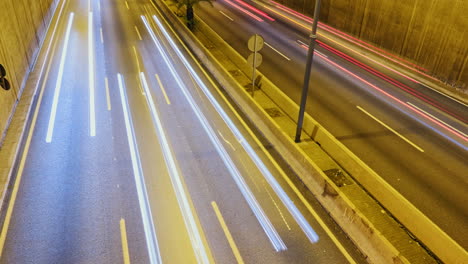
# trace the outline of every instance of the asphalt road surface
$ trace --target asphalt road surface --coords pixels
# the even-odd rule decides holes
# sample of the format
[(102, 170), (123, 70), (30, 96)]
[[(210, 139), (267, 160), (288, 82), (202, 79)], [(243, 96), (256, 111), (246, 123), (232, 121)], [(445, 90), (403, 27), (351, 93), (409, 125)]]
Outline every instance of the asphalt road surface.
[[(463, 247), (468, 249), (468, 191), (468, 156), (467, 129), (468, 111), (466, 105), (434, 91), (422, 84), (413, 82), (399, 73), (391, 70), (385, 65), (376, 64), (361, 56), (354, 53), (349, 54), (369, 66), (373, 70), (382, 73), (393, 81), (389, 81), (377, 76), (321, 46), (317, 45), (312, 72), (306, 111), (310, 114), (339, 140)], [(303, 45), (308, 43), (307, 37), (310, 31), (286, 19), (271, 10), (282, 11), (273, 3), (269, 5), (251, 1), (244, 2), (262, 10), (274, 21), (246, 6), (239, 0), (218, 0), (212, 6), (202, 2), (196, 10), (196, 14), (245, 58), (251, 53), (247, 47), (247, 40), (254, 34), (261, 34), (267, 44), (260, 52), (263, 56), (263, 63), (258, 69), (292, 99), (296, 102), (300, 101), (305, 68), (306, 50)], [(329, 35), (321, 34), (325, 30), (320, 26), (318, 40), (323, 41)], [(340, 43), (347, 46), (345, 41)]]
[(216, 86), (183, 48), (149, 1), (69, 0), (60, 4), (41, 53), (48, 55), (44, 65), (37, 65), (35, 70), (42, 73), (37, 93), (37, 103), (8, 206), (0, 239), (0, 263), (350, 263), (365, 263), (364, 258), (317, 203), (307, 203), (298, 193), (296, 187), (288, 181), (287, 165), (274, 160), (257, 137), (246, 125), (218, 91)]

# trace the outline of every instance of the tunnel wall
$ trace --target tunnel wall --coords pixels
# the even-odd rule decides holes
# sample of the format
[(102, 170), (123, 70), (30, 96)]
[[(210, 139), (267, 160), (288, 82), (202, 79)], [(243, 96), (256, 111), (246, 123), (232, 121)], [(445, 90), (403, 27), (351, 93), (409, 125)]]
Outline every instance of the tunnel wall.
[[(468, 92), (468, 0), (322, 0), (322, 5), (320, 17), (320, 21), (394, 53), (428, 70), (429, 74), (449, 84)], [(315, 0), (278, 0), (278, 2), (312, 17)]]
[(47, 27), (59, 0), (0, 0), (0, 62), (5, 68), (7, 72), (7, 78), (11, 85), (11, 89), (7, 91), (0, 88), (0, 147), (7, 126), (17, 101), (21, 93), (21, 90), (28, 76), (29, 70), (32, 67), (39, 50), (39, 47), (46, 34)]

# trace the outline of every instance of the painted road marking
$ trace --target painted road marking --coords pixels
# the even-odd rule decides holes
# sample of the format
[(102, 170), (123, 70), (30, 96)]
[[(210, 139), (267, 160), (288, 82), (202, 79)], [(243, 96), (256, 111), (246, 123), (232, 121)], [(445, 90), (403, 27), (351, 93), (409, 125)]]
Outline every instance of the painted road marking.
[(126, 230), (125, 221), (123, 218), (121, 218), (120, 223), (121, 239), (123, 256), (124, 264), (130, 264), (130, 259), (128, 245), (127, 234)]
[(125, 4), (128, 10), (130, 9), (127, 1), (125, 1)]
[[(141, 72), (140, 64), (138, 56), (138, 53), (136, 48), (133, 44), (132, 47), (135, 58), (137, 66), (138, 72)], [(143, 89), (143, 88), (139, 82), (138, 85), (138, 86), (140, 90), (142, 95), (145, 95), (145, 93)]]
[(151, 264), (162, 263), (162, 260), (159, 248), (150, 207), (141, 165), (141, 161), (139, 156), (137, 143), (133, 128), (133, 123), (131, 119), (131, 114), (129, 111), (128, 101), (125, 90), (125, 85), (123, 77), (119, 72), (117, 76), (122, 107), (124, 118), (127, 137), (135, 181), (142, 219), (150, 262)]
[(234, 21), (234, 19), (233, 19), (223, 12), (224, 11), (219, 10), (219, 12), (232, 21)]
[[(311, 243), (317, 242), (319, 237), (273, 176), (252, 147), (244, 137), (240, 131), (227, 114), (206, 85), (182, 53), (158, 18), (153, 14), (154, 21), (163, 32), (174, 50), (182, 61), (213, 106), (239, 141), (242, 142), (242, 146), (273, 189), (299, 225)], [(262, 226), (262, 227), (277, 251), (287, 250), (287, 247), (265, 214), (248, 187), (240, 173), (215, 134), (206, 119), (196, 105), (195, 103), (191, 103), (192, 107), (197, 115), (202, 124), (206, 122), (205, 128), (212, 141), (217, 148), (218, 152), (229, 169), (232, 170), (231, 174), (246, 200)], [(161, 44), (157, 43), (156, 37), (153, 38), (170, 69), (172, 69), (172, 65), (162, 49)], [(192, 54), (179, 38), (180, 43), (187, 49), (188, 53), (199, 67), (203, 71), (210, 81), (212, 81)], [(184, 84), (179, 84), (183, 92), (189, 102), (193, 100)], [(216, 88), (216, 83), (212, 85)], [(175, 35), (176, 39), (179, 36)], [(196, 113), (200, 111), (200, 114)]]
[(140, 80), (147, 94), (146, 98), (150, 109), (154, 125), (163, 153), (174, 190), (178, 202), (184, 219), (185, 224), (189, 234), (193, 249), (194, 249), (198, 262), (206, 264), (210, 263), (210, 258), (206, 248), (203, 242), (202, 234), (197, 226), (196, 213), (194, 214), (190, 205), (189, 196), (185, 190), (183, 180), (177, 168), (176, 161), (173, 154), (157, 110), (151, 93), (148, 86), (144, 73), (140, 71)]
[(171, 103), (166, 92), (164, 87), (160, 79), (158, 74), (155, 74), (155, 77), (162, 91), (165, 98), (167, 104), (170, 105)]
[(106, 96), (107, 106), (107, 110), (109, 110), (110, 112), (111, 108), (110, 92), (109, 89), (108, 79), (109, 78), (105, 77), (105, 82)]
[(95, 86), (94, 57), (93, 32), (94, 34), (93, 25), (93, 13), (89, 11), (88, 22), (89, 22), (88, 27), (88, 54), (89, 68), (88, 66), (89, 72), (89, 99), (90, 135), (92, 137), (96, 136), (96, 124), (95, 101)]
[(100, 36), (101, 42), (103, 45), (104, 41), (103, 34), (103, 30), (101, 26), (100, 31)]
[(139, 31), (137, 26), (135, 25), (134, 27), (138, 36), (139, 40), (142, 40), (142, 38)]
[[(188, 90), (188, 89), (175, 69), (162, 45), (149, 25), (145, 17), (141, 17), (147, 28), (150, 35), (161, 54), (179, 87), (184, 95), (207, 134), (209, 138), (222, 160), (243, 196), (272, 244), (272, 245), (277, 252), (287, 250), (287, 247), (268, 217), (265, 213), (242, 176), (236, 165), (229, 155), (208, 121)], [(170, 43), (173, 49), (194, 78), (196, 79), (198, 86), (204, 86), (203, 82), (174, 42), (165, 28), (157, 17), (154, 15), (152, 17), (167, 39)], [(230, 122), (233, 126), (232, 121), (224, 119), (226, 122)], [(207, 89), (206, 86), (201, 89)]]
[(357, 108), (370, 117), (383, 126), (402, 139), (415, 148), (421, 152), (424, 152), (424, 150), (415, 144), (405, 137), (400, 134), (396, 131), (387, 125), (383, 122), (378, 119), (368, 112), (361, 107), (360, 106), (356, 106)]
[[(42, 101), (45, 88), (48, 78), (54, 55), (55, 55), (55, 49), (58, 41), (56, 41), (52, 50), (52, 53), (49, 60), (44, 78), (39, 78), (43, 80), (38, 99), (32, 120), (31, 124), (25, 144), (23, 154), (22, 154), (16, 178), (11, 195), (0, 236), (0, 259), (3, 254), (3, 250), (7, 234), (17, 195), (21, 181), (26, 161), (29, 151), (32, 138), (34, 132), (37, 119), (39, 111)], [(44, 59), (40, 72), (38, 76), (42, 76), (48, 57), (53, 42), (57, 27), (59, 21), (66, 1), (63, 1), (56, 21)], [(34, 95), (37, 92), (40, 82), (38, 81), (36, 85)]]
[(433, 118), (447, 126), (456, 131), (465, 137), (468, 137), (468, 135), (464, 133), (450, 125), (443, 121), (433, 115), (428, 113), (428, 112), (423, 110), (415, 105), (409, 102), (407, 102), (408, 104), (429, 116)]
[(46, 142), (49, 143), (52, 141), (53, 132), (54, 128), (57, 109), (63, 75), (64, 68), (66, 55), (67, 54), (69, 38), (72, 24), (73, 24), (74, 13), (70, 13), (67, 29), (64, 42), (64, 47), (62, 53), (60, 62), (58, 75), (55, 88), (52, 104), (52, 107), (48, 125), (48, 128), (46, 138)]
[(270, 43), (265, 42), (265, 44), (276, 52), (283, 57), (289, 61), (291, 60), (291, 59), (282, 53), (280, 52), (269, 44)]
[[(309, 45), (304, 42), (300, 40), (297, 40), (298, 43), (303, 47), (308, 50), (309, 46)], [(328, 56), (324, 54), (321, 52), (320, 52), (316, 49), (315, 48), (314, 53), (316, 53), (326, 58), (328, 58)]]
[[(234, 114), (257, 144), (279, 172), (284, 180), (286, 181), (289, 186), (299, 198), (304, 205), (335, 244), (340, 251), (351, 264), (357, 264), (354, 260), (344, 247), (336, 237), (333, 233), (314, 210), (310, 204), (291, 180), (282, 169), (276, 161), (266, 149), (247, 124), (243, 120), (231, 104), (224, 95), (224, 94), (217, 90), (218, 93), (223, 99)], [(216, 86), (213, 81), (206, 72), (201, 66), (194, 56), (176, 34), (176, 37), (191, 57), (204, 73), (213, 86)], [(151, 4), (156, 8), (155, 4), (153, 3)], [(172, 29), (170, 30), (175, 34), (174, 30)], [(240, 143), (245, 140), (239, 140)], [(279, 127), (277, 123), (274, 124)]]
[[(276, 251), (286, 251), (287, 247), (268, 217), (265, 213), (242, 176), (240, 172), (229, 155), (201, 110), (198, 106), (170, 61), (169, 57), (164, 50), (161, 43), (157, 39), (154, 33), (149, 26), (146, 17), (141, 16), (154, 42), (183, 93), (207, 134), (210, 140), (213, 144), (222, 160), (248, 204)], [(207, 88), (201, 79), (177, 46), (158, 18), (154, 14), (152, 17), (167, 39), (176, 53), (192, 76), (196, 81), (199, 87), (203, 88), (205, 95)], [(221, 115), (232, 131), (236, 127), (229, 118), (226, 118), (225, 114), (211, 94), (208, 97), (213, 105)]]
[(238, 264), (243, 264), (244, 262), (230, 232), (220, 211), (215, 201), (212, 201), (211, 204), (221, 226), (227, 239), (230, 246), (236, 259)]

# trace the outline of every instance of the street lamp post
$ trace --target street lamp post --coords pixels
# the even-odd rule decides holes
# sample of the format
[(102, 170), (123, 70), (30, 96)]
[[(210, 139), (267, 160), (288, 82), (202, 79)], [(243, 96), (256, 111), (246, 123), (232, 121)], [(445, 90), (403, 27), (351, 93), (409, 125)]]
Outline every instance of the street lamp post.
[(301, 135), (304, 116), (305, 108), (307, 98), (310, 76), (312, 63), (313, 61), (314, 50), (317, 36), (316, 33), (320, 10), (321, 0), (316, 0), (314, 12), (313, 24), (310, 36), (310, 40), (306, 63), (306, 67), (303, 86), (300, 106), (296, 131), (295, 142), (298, 143), (301, 141)]

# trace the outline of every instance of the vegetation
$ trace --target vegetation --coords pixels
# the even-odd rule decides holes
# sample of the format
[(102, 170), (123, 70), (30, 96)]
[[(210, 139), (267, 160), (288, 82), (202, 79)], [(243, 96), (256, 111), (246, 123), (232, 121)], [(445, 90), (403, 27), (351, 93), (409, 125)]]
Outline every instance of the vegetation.
[(214, 0), (177, 0), (177, 8), (180, 9), (183, 7), (187, 8), (186, 9), (186, 13), (185, 18), (186, 18), (187, 26), (190, 30), (193, 30), (195, 24), (193, 7), (200, 2), (204, 1), (209, 2), (212, 6), (212, 1)]

